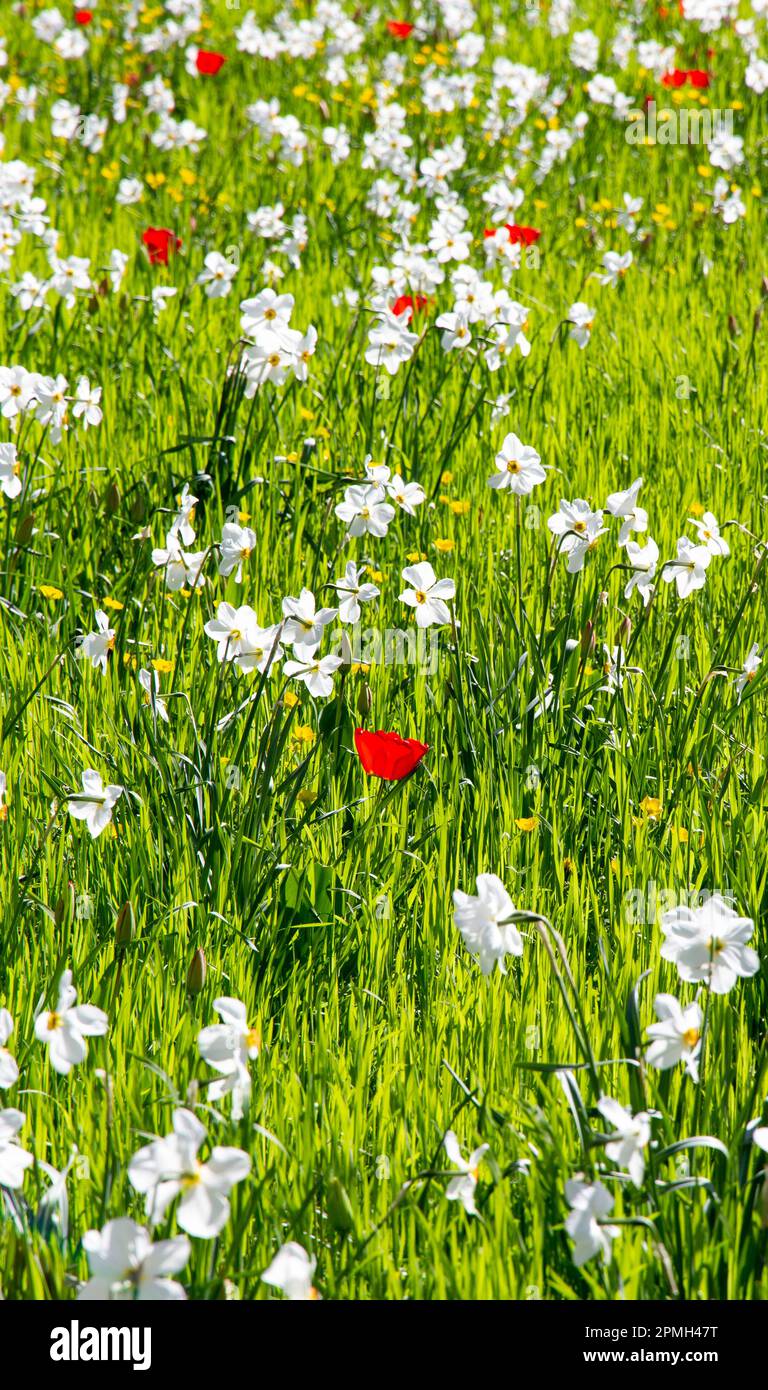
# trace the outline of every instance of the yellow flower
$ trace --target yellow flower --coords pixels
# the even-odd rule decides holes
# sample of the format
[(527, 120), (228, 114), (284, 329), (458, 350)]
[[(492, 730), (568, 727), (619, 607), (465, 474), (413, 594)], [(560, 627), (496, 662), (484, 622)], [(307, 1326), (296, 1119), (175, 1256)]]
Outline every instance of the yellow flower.
[(535, 815), (528, 817), (521, 817), (516, 819), (515, 823), (518, 828), (525, 833), (529, 833), (535, 830), (538, 824), (538, 819)]
[(283, 703), (285, 707), (292, 708), (299, 704), (299, 698), (293, 691), (286, 691), (283, 697)]
[(146, 175), (146, 181), (152, 189), (157, 189), (166, 183), (166, 176), (161, 172), (151, 173)]
[(615, 857), (610, 860), (610, 867), (612, 872), (614, 876), (618, 877), (620, 872), (620, 864), (618, 858)]
[(181, 182), (188, 186), (191, 186), (195, 184), (197, 176), (193, 170), (186, 167), (180, 170), (179, 175)]
[(370, 672), (371, 667), (369, 663), (353, 662), (351, 665), (350, 670), (351, 674), (355, 674), (359, 673), (366, 674)]
[(455, 547), (455, 542), (449, 538), (437, 538), (433, 543), (436, 550), (440, 553), (450, 553)]
[(299, 802), (306, 805), (312, 803), (317, 797), (317, 790), (310, 788), (306, 788), (299, 791), (298, 798)]
[(310, 725), (298, 725), (294, 727), (292, 734), (292, 741), (299, 745), (310, 745), (315, 742), (316, 736)]
[(310, 410), (305, 407), (300, 407), (300, 414), (301, 418), (305, 421), (311, 421), (314, 417), (314, 412)]
[(427, 559), (426, 554), (418, 551), (413, 551), (406, 554), (406, 557), (409, 563), (414, 564), (421, 562)]
[(712, 171), (710, 166), (703, 164), (697, 167), (697, 172), (700, 177), (705, 178), (709, 177)]
[(459, 516), (465, 515), (469, 512), (471, 504), (468, 500), (458, 500), (449, 502), (450, 509), (454, 515)]
[(64, 596), (63, 591), (52, 585), (43, 584), (43, 585), (38, 586), (38, 590), (43, 597), (53, 600), (61, 600)]
[(173, 670), (173, 663), (164, 658), (156, 658), (151, 661), (151, 664), (154, 670), (159, 674), (170, 674)]
[(587, 227), (588, 224), (586, 219), (582, 217), (579, 217), (574, 220), (574, 226), (581, 228)]
[[(371, 569), (369, 572), (369, 577), (371, 581), (377, 584), (383, 582), (386, 577), (384, 572)], [(420, 558), (426, 558), (425, 556)]]
[(123, 603), (109, 596), (105, 596), (101, 601), (104, 608), (116, 611), (121, 611), (125, 608)]
[(452, 483), (454, 475), (451, 471), (444, 471), (441, 476), (440, 480), (443, 485), (448, 486)]
[(689, 504), (689, 511), (695, 516), (703, 516), (705, 509), (703, 505), (697, 502), (693, 502)]
[(680, 844), (687, 844), (689, 841), (689, 833), (685, 827), (672, 827), (672, 835)]
[(640, 808), (648, 819), (658, 819), (661, 813), (662, 807), (662, 803), (660, 799), (655, 797), (647, 796), (640, 802)]

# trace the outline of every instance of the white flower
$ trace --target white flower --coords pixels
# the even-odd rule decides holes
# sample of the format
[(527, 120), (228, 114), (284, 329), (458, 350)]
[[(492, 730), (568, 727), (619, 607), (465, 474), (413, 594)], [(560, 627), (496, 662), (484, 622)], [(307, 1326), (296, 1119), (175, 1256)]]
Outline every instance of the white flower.
[(386, 499), (386, 494), (383, 487), (375, 483), (359, 485), (351, 485), (345, 489), (344, 501), (336, 505), (335, 514), (347, 525), (349, 536), (353, 538), (368, 534), (381, 538), (386, 535), (389, 526), (395, 516), (395, 509)]
[(129, 1218), (119, 1218), (107, 1222), (101, 1231), (93, 1229), (86, 1231), (81, 1241), (88, 1258), (92, 1277), (79, 1289), (77, 1301), (112, 1300), (165, 1301), (186, 1299), (186, 1294), (182, 1286), (168, 1276), (181, 1270), (189, 1258), (191, 1247), (186, 1235), (153, 1244), (148, 1231)]
[(450, 1129), (445, 1135), (443, 1143), (447, 1155), (450, 1161), (459, 1171), (459, 1175), (449, 1181), (445, 1194), (446, 1199), (460, 1201), (468, 1215), (478, 1215), (475, 1204), (475, 1192), (477, 1187), (479, 1166), (490, 1145), (483, 1143), (471, 1153), (467, 1161), (463, 1158), (457, 1137)]
[(726, 557), (730, 556), (730, 549), (725, 539), (721, 536), (717, 520), (712, 512), (706, 511), (700, 519), (690, 518), (690, 523), (697, 529), (699, 543), (705, 547), (711, 555)]
[(10, 1012), (3, 1007), (0, 1011), (0, 1089), (9, 1089), (18, 1079), (19, 1073), (18, 1064), (5, 1045), (10, 1037), (14, 1030), (14, 1022)]
[(647, 512), (636, 505), (639, 492), (644, 480), (640, 477), (635, 480), (627, 490), (613, 493), (608, 496), (606, 504), (607, 511), (613, 516), (621, 518), (622, 524), (618, 540), (619, 546), (625, 546), (629, 540), (632, 532), (643, 532), (647, 531), (648, 521)]
[(386, 482), (386, 488), (390, 497), (402, 511), (411, 516), (415, 515), (415, 508), (421, 505), (425, 499), (425, 492), (421, 485), (416, 482), (405, 483), (399, 474), (395, 474)]
[(615, 287), (633, 263), (633, 254), (630, 250), (621, 255), (615, 252), (606, 252), (603, 257), (604, 274), (598, 276), (599, 282), (605, 286), (609, 285)]
[(367, 566), (358, 567), (354, 562), (349, 561), (346, 566), (344, 577), (334, 582), (333, 586), (339, 598), (338, 616), (341, 622), (355, 624), (361, 619), (361, 604), (369, 602), (379, 596), (380, 591), (377, 586), (371, 583), (360, 583)]
[(572, 573), (579, 572), (583, 567), (587, 553), (596, 545), (600, 537), (607, 529), (603, 524), (603, 514), (601, 510), (593, 511), (585, 500), (577, 499), (572, 502), (563, 499), (560, 504), (560, 510), (549, 518), (547, 524), (553, 535), (563, 537), (560, 548), (567, 556), (567, 570)]
[(464, 312), (445, 312), (436, 319), (436, 327), (442, 329), (441, 344), (444, 350), (449, 351), (453, 349), (464, 349), (470, 345), (472, 338), (468, 324), (468, 315)]
[(585, 349), (590, 339), (592, 326), (596, 311), (582, 301), (577, 301), (571, 305), (568, 311), (567, 320), (572, 326), (569, 331), (569, 337), (577, 343), (580, 349)]
[(495, 458), (497, 473), (488, 479), (488, 485), (495, 490), (508, 490), (518, 496), (529, 495), (534, 487), (545, 480), (546, 474), (538, 452), (529, 445), (524, 445), (515, 433), (509, 433), (505, 438)]
[(76, 398), (72, 410), (72, 414), (75, 419), (82, 419), (84, 430), (91, 426), (97, 426), (102, 422), (103, 414), (100, 404), (102, 392), (100, 387), (91, 387), (89, 379), (83, 375), (78, 381), (76, 389)]
[(618, 1132), (618, 1136), (606, 1144), (606, 1154), (609, 1159), (628, 1171), (635, 1187), (642, 1186), (645, 1168), (644, 1150), (650, 1141), (651, 1133), (650, 1117), (647, 1112), (641, 1112), (633, 1116), (631, 1110), (624, 1107), (616, 1100), (609, 1097), (602, 1097), (596, 1106), (600, 1113)]
[(114, 648), (115, 642), (115, 631), (111, 628), (107, 614), (101, 610), (97, 610), (95, 615), (97, 626), (97, 630), (81, 637), (78, 641), (76, 649), (77, 658), (84, 657), (90, 661), (94, 669), (101, 667), (102, 674), (106, 675), (108, 655)]
[(186, 586), (192, 589), (203, 587), (207, 581), (201, 571), (207, 551), (192, 552), (183, 550), (178, 534), (173, 528), (166, 534), (166, 548), (153, 548), (152, 553), (152, 561), (154, 565), (164, 570), (166, 587), (173, 593)]
[(22, 483), (20, 475), (21, 465), (17, 457), (16, 445), (9, 442), (1, 442), (0, 447), (0, 490), (7, 498), (12, 499), (18, 496), (22, 490)]
[(67, 804), (70, 814), (76, 819), (85, 821), (92, 838), (96, 839), (111, 822), (114, 807), (125, 789), (120, 785), (110, 784), (104, 787), (99, 773), (92, 769), (86, 769), (82, 774), (82, 792), (73, 794)]
[(407, 311), (401, 316), (396, 316), (389, 310), (383, 310), (369, 331), (369, 344), (365, 354), (365, 361), (376, 368), (383, 366), (389, 375), (394, 376), (403, 362), (410, 358), (418, 341), (418, 336), (407, 329)]
[(658, 546), (652, 538), (648, 537), (644, 546), (640, 546), (636, 541), (628, 540), (626, 544), (626, 559), (633, 571), (624, 591), (624, 595), (628, 600), (634, 588), (640, 593), (645, 607), (650, 601), (654, 588), (653, 581), (659, 556)]
[(223, 601), (218, 606), (215, 617), (204, 624), (204, 633), (217, 643), (217, 655), (219, 662), (232, 661), (243, 671), (256, 669), (262, 674), (270, 670), (273, 664), (283, 658), (283, 650), (279, 641), (280, 629), (277, 625), (262, 629), (254, 611), (248, 604), (237, 608)]
[(753, 681), (761, 664), (761, 657), (758, 644), (754, 642), (745, 660), (742, 670), (735, 679), (738, 703), (740, 703), (745, 687)]
[(257, 542), (256, 533), (250, 528), (241, 526), (237, 523), (228, 522), (223, 525), (220, 545), (219, 574), (226, 578), (233, 574), (236, 583), (242, 583), (242, 562), (249, 558)]
[(235, 1184), (248, 1176), (252, 1161), (245, 1151), (231, 1147), (214, 1147), (207, 1163), (200, 1162), (196, 1154), (206, 1138), (206, 1130), (189, 1109), (180, 1108), (173, 1111), (173, 1133), (153, 1141), (136, 1152), (128, 1166), (128, 1178), (135, 1190), (145, 1195), (147, 1216), (151, 1224), (160, 1223), (173, 1200), (181, 1196), (176, 1218), (179, 1226), (193, 1236), (208, 1240), (219, 1234), (231, 1214), (228, 1195)]
[(432, 566), (426, 561), (405, 568), (402, 572), (402, 577), (412, 588), (404, 590), (399, 596), (399, 600), (415, 610), (416, 625), (422, 629), (435, 624), (443, 625), (450, 622), (450, 613), (445, 600), (455, 598), (455, 582), (450, 579), (437, 580)]
[(150, 707), (154, 714), (166, 723), (170, 722), (166, 704), (159, 696), (159, 676), (157, 671), (143, 668), (138, 671), (138, 681), (144, 693), (144, 702)]
[(515, 906), (500, 879), (494, 874), (479, 874), (476, 880), (478, 892), (476, 897), (457, 889), (453, 892), (454, 922), (469, 952), (477, 957), (483, 974), (490, 974), (497, 963), (501, 974), (507, 974), (504, 958), (507, 954), (521, 956), (523, 952), (523, 940), (516, 926), (508, 920), (516, 911)]
[(337, 615), (337, 608), (323, 608), (316, 610), (315, 596), (310, 590), (303, 588), (298, 598), (288, 596), (282, 599), (282, 611), (285, 619), (284, 630), (285, 641), (294, 646), (316, 647), (321, 641), (324, 629)]
[(659, 993), (654, 1000), (654, 1006), (659, 1022), (649, 1025), (647, 1035), (653, 1040), (645, 1055), (647, 1064), (665, 1071), (684, 1060), (686, 1072), (694, 1082), (698, 1081), (702, 1034), (702, 1011), (697, 1001), (683, 1007), (673, 995)]
[(218, 1100), (228, 1093), (233, 1092), (233, 1119), (239, 1119), (250, 1095), (251, 1081), (248, 1061), (259, 1057), (260, 1037), (257, 1029), (248, 1023), (245, 1004), (234, 998), (221, 996), (215, 999), (212, 1005), (224, 1022), (206, 1027), (198, 1034), (197, 1043), (201, 1057), (219, 1072), (223, 1079), (213, 1083), (206, 1089), (209, 1100)]
[(716, 995), (728, 993), (739, 977), (750, 977), (758, 971), (760, 962), (757, 953), (746, 944), (752, 935), (754, 925), (751, 919), (739, 916), (716, 892), (699, 908), (680, 906), (663, 915), (661, 925), (666, 940), (660, 951), (661, 957), (675, 963), (682, 979), (687, 982), (705, 982)]
[(565, 1195), (571, 1210), (565, 1222), (566, 1232), (574, 1243), (573, 1254), (574, 1263), (580, 1267), (596, 1254), (601, 1252), (606, 1263), (611, 1259), (611, 1240), (618, 1235), (620, 1228), (602, 1224), (613, 1208), (613, 1198), (602, 1182), (598, 1181), (590, 1185), (577, 1177), (566, 1182)]
[(318, 1299), (318, 1295), (312, 1284), (317, 1259), (313, 1258), (297, 1243), (292, 1241), (283, 1245), (261, 1277), (264, 1282), (282, 1291), (290, 1301), (306, 1301)]
[(330, 655), (321, 658), (318, 654), (318, 648), (302, 644), (295, 646), (296, 660), (285, 661), (283, 672), (286, 678), (296, 678), (303, 681), (309, 693), (315, 698), (329, 698), (333, 691), (333, 675), (342, 663), (342, 657)]
[(68, 1074), (73, 1066), (83, 1061), (87, 1054), (86, 1038), (90, 1036), (102, 1036), (107, 1033), (109, 1024), (107, 1014), (93, 1005), (76, 1005), (77, 993), (72, 984), (72, 971), (66, 968), (61, 977), (55, 1010), (42, 1012), (36, 1017), (34, 1027), (35, 1037), (48, 1046), (50, 1063), (55, 1071), (63, 1075)]
[(207, 254), (204, 259), (204, 268), (197, 277), (197, 283), (204, 286), (206, 295), (210, 298), (220, 298), (228, 295), (238, 269), (237, 265), (218, 252), (214, 251)]
[(709, 143), (709, 161), (712, 166), (728, 171), (744, 162), (744, 142), (743, 137), (730, 133), (725, 130), (717, 130)]
[(706, 571), (712, 558), (710, 550), (706, 546), (696, 545), (687, 537), (681, 537), (677, 543), (677, 559), (667, 564), (662, 571), (662, 576), (666, 583), (676, 581), (679, 597), (684, 598), (703, 587), (706, 580)]
[(0, 1186), (16, 1189), (22, 1186), (25, 1171), (34, 1161), (33, 1155), (20, 1147), (16, 1137), (25, 1120), (24, 1112), (14, 1109), (0, 1110)]

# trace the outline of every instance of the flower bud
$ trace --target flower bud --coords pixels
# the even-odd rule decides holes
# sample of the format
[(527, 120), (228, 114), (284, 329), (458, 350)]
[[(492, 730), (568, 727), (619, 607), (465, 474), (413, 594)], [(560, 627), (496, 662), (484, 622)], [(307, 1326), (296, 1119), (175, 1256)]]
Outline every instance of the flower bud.
[(192, 995), (197, 995), (202, 991), (205, 985), (207, 974), (207, 962), (202, 948), (198, 948), (195, 952), (188, 968), (186, 978), (186, 985), (188, 992)]
[(594, 652), (596, 643), (594, 626), (591, 620), (587, 620), (582, 633), (581, 642), (581, 658), (583, 662)]
[(136, 925), (134, 909), (131, 901), (129, 899), (119, 911), (115, 920), (115, 943), (117, 948), (125, 948), (134, 940), (136, 933)]
[(334, 1229), (342, 1234), (354, 1229), (354, 1215), (348, 1194), (338, 1178), (331, 1176), (326, 1187), (326, 1204), (328, 1220)]
[(119, 511), (121, 500), (120, 492), (116, 484), (113, 480), (108, 486), (105, 493), (104, 500), (105, 508), (108, 514), (114, 515)]
[(629, 616), (625, 616), (618, 629), (617, 634), (617, 646), (624, 647), (630, 638), (632, 630), (632, 623)]
[(35, 517), (34, 512), (29, 512), (21, 518), (15, 532), (15, 544), (20, 545), (26, 544), (31, 538), (34, 528)]
[(363, 720), (370, 714), (372, 707), (372, 693), (370, 687), (367, 682), (363, 682), (358, 695), (357, 704), (357, 712)]

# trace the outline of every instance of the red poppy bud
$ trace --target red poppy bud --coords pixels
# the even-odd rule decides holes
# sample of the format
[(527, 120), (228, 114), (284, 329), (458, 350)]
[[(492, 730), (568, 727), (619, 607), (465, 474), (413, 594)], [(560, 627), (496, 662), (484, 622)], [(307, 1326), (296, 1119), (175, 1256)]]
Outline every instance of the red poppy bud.
[(521, 226), (514, 224), (506, 224), (510, 237), (511, 244), (523, 244), (526, 246), (531, 246), (541, 237), (541, 231), (531, 227)]
[(429, 750), (429, 745), (412, 738), (403, 738), (395, 732), (377, 731), (367, 731), (358, 727), (354, 733), (355, 744), (363, 769), (367, 774), (389, 781), (398, 781), (410, 774)]
[(84, 9), (76, 9), (74, 13), (74, 19), (77, 24), (83, 26), (90, 24), (93, 18), (92, 10)]
[(199, 73), (203, 75), (214, 75), (218, 73), (226, 61), (226, 57), (220, 53), (199, 49), (196, 58), (196, 66)]

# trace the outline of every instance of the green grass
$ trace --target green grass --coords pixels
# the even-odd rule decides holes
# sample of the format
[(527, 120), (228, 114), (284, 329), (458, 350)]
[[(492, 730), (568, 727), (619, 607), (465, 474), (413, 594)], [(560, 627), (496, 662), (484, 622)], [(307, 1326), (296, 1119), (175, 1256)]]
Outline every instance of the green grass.
[[(766, 1112), (766, 969), (710, 1004), (703, 1083), (637, 1066), (656, 991), (695, 995), (660, 957), (659, 923), (628, 920), (628, 892), (728, 888), (766, 947), (766, 695), (762, 672), (737, 705), (731, 676), (766, 633), (765, 496), (766, 329), (752, 324), (764, 301), (765, 200), (748, 190), (767, 178), (760, 99), (744, 89), (733, 36), (721, 34), (712, 106), (743, 100), (745, 219), (729, 229), (695, 208), (715, 182), (701, 147), (630, 147), (621, 125), (593, 108), (585, 138), (536, 190), (523, 175), (525, 220), (543, 228), (541, 266), (515, 275), (509, 293), (530, 305), (531, 354), (491, 377), (481, 360), (443, 354), (434, 330), (386, 392), (363, 356), (368, 321), (334, 299), (389, 259), (396, 242), (364, 206), (372, 174), (318, 157), (293, 170), (264, 155), (242, 114), (247, 101), (274, 95), (314, 131), (327, 120), (296, 86), (332, 101), (316, 63), (258, 64), (227, 38), (239, 16), (216, 4), (204, 42), (229, 53), (225, 81), (192, 81), (177, 50), (160, 59), (182, 111), (210, 132), (199, 157), (149, 148), (140, 112), (92, 156), (8, 115), (5, 156), (33, 163), (64, 253), (89, 256), (97, 279), (113, 246), (132, 253), (122, 296), (85, 296), (32, 324), (6, 295), (0, 315), (0, 361), (103, 385), (104, 424), (55, 448), (31, 426), (20, 449), (31, 468), (23, 499), (2, 502), (1, 711), (9, 816), (0, 826), (0, 1001), (13, 1013), (20, 1081), (2, 1100), (26, 1112), (23, 1146), (59, 1169), (71, 1158), (69, 1236), (38, 1228), (36, 1213), (48, 1179), (33, 1167), (19, 1193), (0, 1193), (0, 1290), (7, 1299), (67, 1298), (88, 1272), (81, 1235), (117, 1215), (143, 1216), (125, 1168), (147, 1135), (167, 1133), (175, 1103), (195, 1104), (214, 1141), (247, 1149), (253, 1173), (233, 1191), (232, 1218), (216, 1242), (196, 1241), (182, 1280), (191, 1298), (267, 1297), (260, 1276), (284, 1240), (296, 1239), (317, 1257), (316, 1286), (324, 1298), (766, 1298), (763, 1172), (744, 1130)], [(264, 682), (219, 666), (202, 626), (221, 599), (252, 604), (263, 623), (279, 621), (281, 597), (334, 580), (352, 557), (382, 572), (376, 624), (404, 627), (400, 571), (417, 550), (456, 580), (458, 633), (441, 630), (437, 672), (385, 665), (344, 674), (332, 700), (287, 705), (279, 672)], [(549, 582), (548, 516), (564, 497), (604, 498), (642, 473), (650, 531), (668, 560), (695, 504), (729, 522), (730, 559), (711, 562), (704, 591), (684, 602), (663, 582), (646, 618), (636, 595), (625, 605), (615, 524), (575, 579), (560, 559)], [(261, 289), (264, 245), (246, 230), (245, 211), (279, 200), (310, 219), (307, 252), (280, 286), (296, 296), (295, 326), (316, 325), (320, 341), (308, 380), (240, 402), (225, 369), (239, 335), (239, 300)], [(168, 594), (136, 532), (146, 525), (159, 546), (185, 481), (199, 494), (196, 548), (216, 541), (228, 506), (248, 511), (259, 540), (240, 587), (215, 575), (202, 595)], [(522, 910), (546, 915), (564, 941), (566, 1000), (534, 924), (507, 976), (482, 977), (453, 928), (451, 892), (495, 871)], [(219, 994), (241, 997), (263, 1033), (249, 1110), (240, 1122), (205, 1100), (211, 1073), (194, 1046)], [(405, 477), (420, 480), (436, 505), (397, 519), (385, 540), (345, 542), (332, 508), (369, 453), (383, 457), (382, 430)], [(44, 58), (22, 20), (9, 13), (4, 24), (18, 75), (38, 81), (43, 109), (63, 90), (87, 110), (106, 108), (111, 82), (147, 61), (103, 40), (87, 66)], [(32, 1023), (69, 965), (82, 1000), (107, 1010), (111, 1028), (67, 1078), (52, 1073)], [(418, 156), (462, 133), (470, 155), (455, 184), (472, 212), (473, 264), (482, 265), (483, 190), (512, 147), (483, 142), (478, 112), (408, 116)], [(601, 1173), (624, 1220), (611, 1263), (574, 1267), (565, 1231), (565, 1183), (575, 1172)], [(618, 1176), (595, 1137), (606, 1132), (594, 1108), (601, 1092), (657, 1114), (655, 1158), (640, 1192)], [(373, 700), (366, 724), (422, 738), (432, 750), (412, 778), (390, 789), (365, 778), (351, 742), (366, 684)], [(511, 428), (552, 468), (535, 498), (542, 524), (517, 528), (514, 499), (487, 489), (496, 449)], [(583, 282), (606, 249), (626, 249), (627, 234), (601, 224), (626, 191), (644, 195), (643, 223), (666, 204), (618, 291)], [(446, 1199), (442, 1135), (452, 1126), (466, 1149), (488, 1141), (475, 1221)], [(87, 766), (127, 788), (110, 831), (94, 842), (65, 809)], [(74, 640), (107, 596), (122, 604), (106, 678), (75, 657)], [(206, 251), (235, 245), (241, 268), (229, 298), (209, 302), (194, 282)], [(628, 658), (639, 673), (615, 697), (600, 691), (602, 642), (612, 644), (627, 612), (633, 625)], [(559, 77), (568, 45), (513, 18), (515, 56)], [(118, 208), (101, 170), (114, 159), (123, 174), (166, 175), (137, 208)], [(149, 268), (139, 238), (147, 224), (176, 228), (185, 245), (167, 270)], [(160, 681), (172, 722), (155, 727), (135, 675), (154, 658), (173, 664)], [(597, 307), (593, 338), (584, 353), (555, 328), (577, 297)], [(338, 109), (356, 141), (372, 125), (361, 82), (342, 89)], [(589, 669), (564, 648), (591, 620), (599, 646)], [(160, 282), (180, 291), (157, 323), (138, 297)], [(523, 714), (552, 671), (557, 698), (546, 720)], [(41, 247), (25, 237), (8, 278), (43, 267)], [(349, 1193), (353, 1230), (333, 1221), (332, 1178)], [(135, 940), (117, 947), (114, 921), (126, 901), (136, 913)], [(186, 971), (198, 947), (209, 965), (203, 991), (190, 995)], [(389, 44), (378, 28), (364, 48), (373, 75)], [(510, 418), (492, 423), (491, 402), (512, 391)], [(585, 5), (599, 33), (612, 31), (603, 6)], [(404, 101), (417, 99), (419, 69), (409, 66)], [(699, 1135), (725, 1146), (673, 1149)], [(565, 107), (569, 121), (586, 100), (577, 91)], [(657, 819), (642, 811), (644, 797), (662, 801)], [(432, 314), (452, 306), (446, 285)]]

